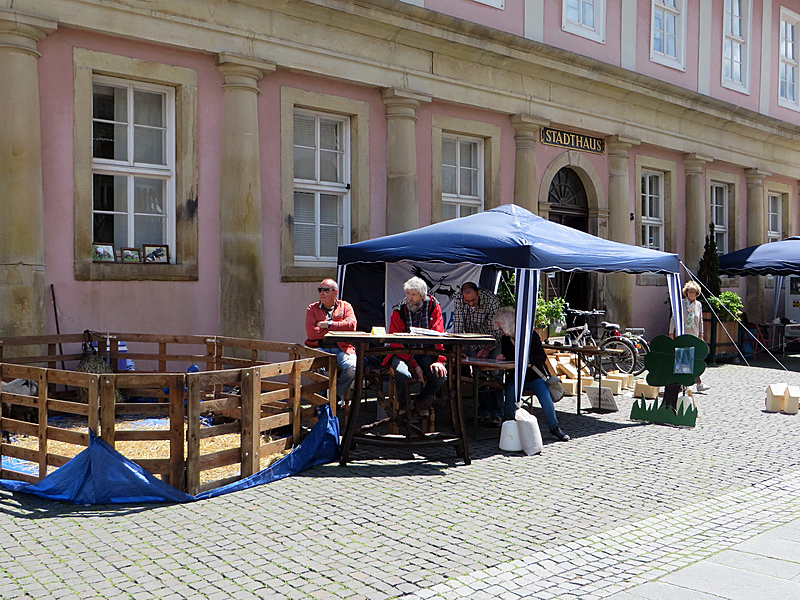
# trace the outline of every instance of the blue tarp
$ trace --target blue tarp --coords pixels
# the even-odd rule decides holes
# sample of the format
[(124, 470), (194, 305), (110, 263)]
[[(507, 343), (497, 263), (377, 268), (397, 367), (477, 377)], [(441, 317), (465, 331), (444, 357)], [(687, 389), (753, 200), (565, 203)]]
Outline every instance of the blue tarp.
[(11, 480), (0, 480), (0, 487), (10, 491), (29, 493), (43, 498), (85, 505), (102, 504), (126, 504), (186, 502), (208, 498), (272, 482), (293, 475), (313, 466), (337, 460), (339, 453), (339, 423), (327, 404), (317, 409), (318, 421), (300, 445), (294, 448), (291, 452), (268, 467), (248, 477), (225, 486), (193, 496), (180, 491), (150, 474), (134, 462), (124, 457), (90, 430), (90, 446), (64, 465), (35, 484)]
[(437, 223), (415, 230), (339, 247), (338, 264), (343, 265), (359, 262), (397, 262), (407, 260), (453, 263), (493, 264), (509, 268), (524, 268), (545, 271), (566, 271), (679, 273), (679, 255), (658, 251), (604, 239), (546, 220), (514, 204), (508, 204), (469, 216)]
[(783, 240), (752, 246), (720, 256), (719, 261), (720, 272), (729, 275), (790, 275), (800, 273), (800, 237), (791, 237)]

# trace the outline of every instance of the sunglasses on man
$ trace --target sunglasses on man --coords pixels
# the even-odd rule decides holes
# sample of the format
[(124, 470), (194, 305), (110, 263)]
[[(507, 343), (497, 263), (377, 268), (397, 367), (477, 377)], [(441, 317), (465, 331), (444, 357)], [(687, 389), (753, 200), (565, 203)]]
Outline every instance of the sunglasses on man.
[(332, 291), (333, 289), (334, 288), (326, 287), (318, 287), (318, 293), (328, 293)]

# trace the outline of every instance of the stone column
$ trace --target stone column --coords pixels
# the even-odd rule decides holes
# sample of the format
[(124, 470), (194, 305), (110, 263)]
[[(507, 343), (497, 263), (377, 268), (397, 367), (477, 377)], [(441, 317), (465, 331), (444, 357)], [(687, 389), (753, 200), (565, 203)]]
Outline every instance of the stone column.
[(275, 70), (275, 64), (251, 58), (222, 53), (217, 56), (217, 64), (224, 77), (224, 93), (222, 123), (220, 198), (220, 324), (222, 335), (263, 340), (265, 328), (263, 245), (262, 236), (262, 207), (257, 96), (259, 92), (257, 83), (264, 74)]
[(518, 114), (511, 117), (511, 122), (515, 130), (516, 153), (515, 158), (514, 203), (526, 209), (535, 214), (539, 214), (539, 204), (538, 191), (539, 187), (536, 160), (536, 145), (541, 128), (549, 125), (549, 121), (522, 114)]
[[(640, 141), (615, 135), (605, 140), (609, 159), (608, 215), (608, 239), (622, 243), (633, 244), (630, 214), (632, 209), (629, 163), (629, 150), (634, 145), (638, 145)], [(625, 327), (633, 326), (632, 315), (633, 275), (625, 273), (611, 273), (606, 278), (606, 288), (605, 295), (607, 318)]]
[(714, 159), (693, 153), (684, 155), (685, 187), (685, 241), (684, 260), (686, 265), (693, 273), (697, 274), (699, 267), (699, 263), (704, 251), (705, 238), (708, 232), (709, 220), (707, 211), (708, 201), (704, 188), (703, 169), (705, 164)]
[[(745, 169), (747, 190), (746, 203), (747, 207), (746, 246), (758, 245), (766, 242), (766, 201), (764, 186), (765, 177), (772, 175), (769, 172), (755, 168)], [(766, 318), (764, 296), (764, 276), (748, 276), (746, 280), (746, 296), (744, 304), (750, 320), (760, 322)], [(735, 240), (731, 239), (731, 251), (736, 249)]]
[(37, 43), (58, 27), (55, 22), (0, 9), (0, 72), (4, 81), (0, 88), (0, 188), (2, 195), (0, 202), (0, 335), (6, 336), (45, 334), (45, 281), (41, 133)]
[(431, 102), (431, 97), (407, 90), (397, 89), (385, 89), (382, 93), (387, 113), (387, 198), (386, 202), (387, 220), (387, 234), (399, 233), (419, 228), (419, 206), (417, 184), (416, 131), (416, 112), (423, 102)]

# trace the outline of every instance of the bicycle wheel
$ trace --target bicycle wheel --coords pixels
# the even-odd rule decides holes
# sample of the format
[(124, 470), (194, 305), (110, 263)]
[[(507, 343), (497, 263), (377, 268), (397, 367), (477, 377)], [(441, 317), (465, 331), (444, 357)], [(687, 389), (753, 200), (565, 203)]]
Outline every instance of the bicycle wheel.
[(635, 368), (637, 359), (635, 346), (629, 340), (619, 337), (615, 337), (605, 340), (600, 344), (600, 348), (603, 349), (618, 351), (608, 355), (602, 355), (600, 363), (601, 369), (604, 375), (613, 370), (617, 370), (622, 373), (632, 374)]
[(633, 372), (634, 375), (640, 375), (645, 369), (644, 358), (649, 352), (649, 344), (643, 337), (637, 337), (629, 339), (633, 343), (637, 353), (636, 362), (636, 366)]

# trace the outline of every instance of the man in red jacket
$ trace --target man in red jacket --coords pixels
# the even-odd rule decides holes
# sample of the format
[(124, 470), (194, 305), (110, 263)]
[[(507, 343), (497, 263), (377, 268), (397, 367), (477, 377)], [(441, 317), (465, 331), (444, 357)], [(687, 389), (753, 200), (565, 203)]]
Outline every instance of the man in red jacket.
[[(398, 353), (386, 358), (395, 372), (395, 383), (401, 408), (409, 407), (407, 382), (411, 379), (411, 369), (415, 370), (418, 380), (424, 382), (421, 396), (422, 400), (416, 407), (421, 412), (432, 406), (435, 400), (435, 395), (447, 378), (444, 356), (434, 356), (427, 354)], [(411, 327), (419, 327), (441, 332), (445, 331), (440, 303), (432, 296), (427, 295), (427, 285), (420, 277), (413, 277), (404, 284), (406, 299), (397, 306), (391, 315), (389, 333), (409, 332)], [(394, 347), (403, 348), (402, 344), (393, 344)], [(443, 346), (437, 345), (438, 349), (443, 350)]]
[(319, 342), (328, 331), (356, 331), (357, 321), (351, 304), (346, 301), (338, 299), (338, 285), (333, 279), (325, 279), (318, 286), (319, 300), (310, 304), (307, 308), (306, 317), (306, 324), (307, 339), (304, 345), (336, 355), (339, 372), (337, 379), (337, 402), (343, 406), (343, 397), (354, 381), (356, 368), (356, 354), (355, 349), (350, 343), (338, 343), (337, 347), (323, 348), (319, 346)]

